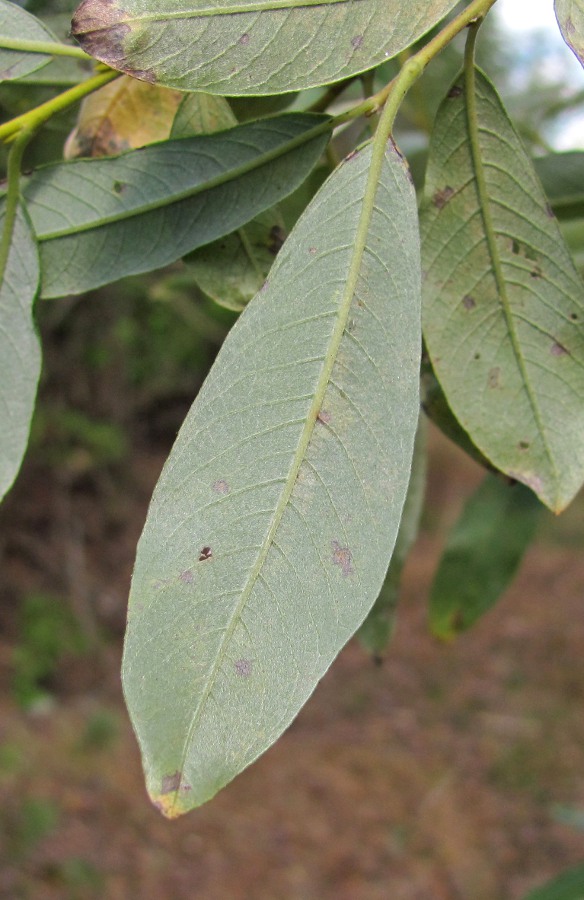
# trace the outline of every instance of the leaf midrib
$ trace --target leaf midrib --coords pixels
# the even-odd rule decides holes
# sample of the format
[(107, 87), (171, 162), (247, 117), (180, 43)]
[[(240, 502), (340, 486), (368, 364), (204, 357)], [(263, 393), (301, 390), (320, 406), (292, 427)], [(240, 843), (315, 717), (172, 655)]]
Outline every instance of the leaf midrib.
[(385, 156), (384, 153), (374, 153), (369, 170), (347, 278), (338, 311), (338, 315), (312, 402), (298, 444), (290, 470), (272, 517), (271, 525), (259, 551), (256, 561), (242, 590), (240, 599), (235, 607), (222, 639), (204, 691), (195, 712), (186, 737), (180, 767), (180, 782), (174, 793), (171, 811), (175, 809), (182, 782), (185, 765), (194, 732), (202, 715), (233, 634), (266, 560), (277, 533), (283, 515), (287, 507), (295, 485), (300, 467), (305, 459), (315, 425), (336, 361), (341, 342), (347, 323), (361, 268), (375, 203), (375, 198)]
[(480, 143), (478, 116), (476, 104), (476, 68), (473, 61), (465, 66), (466, 99), (465, 108), (472, 162), (481, 214), (485, 230), (485, 236), (499, 298), (517, 365), (521, 374), (529, 402), (556, 485), (558, 480), (558, 475), (553, 454), (549, 445), (536, 397), (533, 391), (516, 330), (501, 259), (498, 248), (491, 210), (491, 201), (488, 193)]
[[(316, 139), (330, 129), (330, 118), (323, 122), (270, 150), (233, 169), (228, 170), (202, 183), (143, 205), (124, 210), (91, 222), (37, 235), (37, 240), (44, 243), (73, 235), (95, 231), (106, 226), (144, 215), (194, 197), (242, 177), (293, 151), (304, 144)], [(34, 200), (29, 209), (34, 210)], [(96, 160), (96, 164), (103, 163), (103, 160)], [(134, 153), (140, 151), (128, 151)]]

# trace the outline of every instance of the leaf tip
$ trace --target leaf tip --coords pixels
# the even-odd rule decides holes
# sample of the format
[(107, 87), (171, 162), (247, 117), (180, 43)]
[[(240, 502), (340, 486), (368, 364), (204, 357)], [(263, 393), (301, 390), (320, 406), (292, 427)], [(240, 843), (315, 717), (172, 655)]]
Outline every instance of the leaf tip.
[(109, 66), (139, 80), (153, 83), (157, 80), (154, 71), (147, 69), (135, 69), (127, 60), (127, 39), (133, 30), (125, 20), (126, 12), (117, 5), (116, 0), (83, 0), (73, 16), (71, 24), (71, 33), (85, 52)]

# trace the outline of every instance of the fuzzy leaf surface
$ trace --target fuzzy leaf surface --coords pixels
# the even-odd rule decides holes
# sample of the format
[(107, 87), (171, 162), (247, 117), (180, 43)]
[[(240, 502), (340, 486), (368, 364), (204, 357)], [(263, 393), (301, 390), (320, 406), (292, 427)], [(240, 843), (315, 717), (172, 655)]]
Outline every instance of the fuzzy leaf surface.
[(237, 228), (294, 190), (317, 162), (328, 140), (328, 132), (304, 141), (307, 132), (326, 121), (326, 117), (307, 114), (289, 114), (244, 125), (216, 135), (206, 135), (156, 144), (109, 159), (77, 160), (41, 168), (25, 182), (23, 190), (40, 247), (43, 297), (56, 297), (86, 291), (126, 276), (159, 268)]
[(415, 195), (402, 157), (388, 143), (375, 196), (365, 192), (372, 153), (368, 147), (336, 169), (296, 225), (276, 261), (267, 285), (251, 302), (233, 328), (183, 426), (156, 489), (139, 547), (132, 585), (123, 670), (126, 699), (142, 751), (150, 796), (167, 816), (177, 816), (208, 799), (275, 741), (301, 708), (343, 645), (360, 625), (379, 593), (393, 548), (407, 488), (419, 406), (419, 252)]
[(325, 84), (370, 69), (409, 46), (431, 28), (455, 5), (455, 0), (273, 0), (85, 0), (78, 8), (72, 23), (72, 33), (87, 52), (111, 66), (137, 78), (188, 91), (203, 91), (225, 95), (278, 94)]
[(476, 71), (476, 93), (463, 75), (457, 80), (439, 110), (431, 143), (421, 221), (424, 280), (423, 316), (426, 345), (451, 410), (472, 441), (495, 467), (532, 488), (544, 503), (557, 512), (564, 508), (582, 485), (584, 471), (584, 289), (530, 161), (492, 85), (482, 73)]
[[(14, 3), (7, 0), (0, 0), (0, 36), (13, 39), (59, 43), (57, 39), (52, 33), (39, 19), (22, 9)], [(0, 47), (0, 82), (13, 80), (26, 76), (47, 65), (51, 60), (51, 56), (47, 55), (16, 50), (10, 50)]]
[[(9, 251), (0, 290), (0, 499), (4, 496), (12, 484), (19, 470), (27, 445), (41, 365), (41, 351), (32, 316), (32, 309), (38, 286), (39, 276), (38, 253), (30, 225), (24, 212), (19, 208), (16, 214)], [(0, 235), (5, 223), (5, 201), (0, 212)]]
[(554, 6), (557, 20), (563, 37), (567, 44), (572, 50), (581, 63), (584, 64), (584, 0), (555, 0)]

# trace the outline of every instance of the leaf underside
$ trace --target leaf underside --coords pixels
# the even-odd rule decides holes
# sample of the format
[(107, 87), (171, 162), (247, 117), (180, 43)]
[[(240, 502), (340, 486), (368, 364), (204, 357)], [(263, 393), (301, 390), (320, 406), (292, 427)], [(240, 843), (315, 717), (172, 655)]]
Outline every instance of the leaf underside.
[[(293, 719), (343, 645), (362, 622), (380, 590), (397, 531), (406, 491), (419, 406), (419, 252), (414, 191), (401, 156), (388, 144), (375, 203), (363, 220), (364, 194), (372, 154), (369, 147), (341, 165), (320, 190), (281, 250), (265, 288), (256, 296), (235, 325), (184, 424), (155, 492), (138, 551), (131, 592), (123, 671), (126, 700), (141, 747), (150, 795), (165, 815), (176, 816), (204, 802), (271, 745)], [(366, 232), (364, 248), (356, 240)]]
[(456, 0), (273, 0), (84, 0), (73, 18), (72, 33), (87, 52), (111, 66), (137, 78), (189, 91), (204, 91), (226, 95), (267, 94), (283, 93), (329, 83), (374, 67), (408, 47), (430, 29), (455, 5)]
[(581, 63), (584, 64), (584, 0), (555, 0), (555, 12), (562, 35), (566, 43), (572, 50)]
[[(38, 254), (29, 223), (23, 211), (19, 208), (16, 215), (9, 252), (0, 290), (0, 422), (0, 499), (6, 494), (18, 473), (27, 444), (41, 366), (41, 351), (32, 316), (32, 308), (38, 286), (39, 274)], [(0, 235), (5, 221), (4, 202), (0, 215)]]
[[(0, 35), (6, 38), (26, 40), (58, 42), (57, 38), (35, 17), (8, 0), (0, 0)], [(51, 61), (51, 57), (47, 55), (22, 51), (16, 51), (0, 48), (0, 82), (14, 80), (28, 75), (47, 65)]]
[(233, 231), (295, 189), (317, 163), (329, 137), (322, 134), (296, 146), (310, 129), (326, 121), (326, 117), (307, 114), (289, 114), (240, 126), (227, 132), (164, 142), (109, 159), (79, 160), (40, 168), (24, 184), (23, 191), (40, 247), (43, 297), (56, 297), (86, 291), (128, 275), (147, 272), (175, 261), (187, 253)]
[[(434, 369), (454, 414), (479, 450), (500, 470), (529, 486), (554, 512), (565, 508), (580, 487), (584, 476), (584, 289), (528, 158), (490, 82), (478, 71), (476, 75), (476, 121), (471, 114), (462, 75), (455, 83), (439, 110), (431, 145), (421, 219), (424, 280), (423, 320), (425, 338)], [(480, 189), (479, 175), (484, 178), (484, 190)]]

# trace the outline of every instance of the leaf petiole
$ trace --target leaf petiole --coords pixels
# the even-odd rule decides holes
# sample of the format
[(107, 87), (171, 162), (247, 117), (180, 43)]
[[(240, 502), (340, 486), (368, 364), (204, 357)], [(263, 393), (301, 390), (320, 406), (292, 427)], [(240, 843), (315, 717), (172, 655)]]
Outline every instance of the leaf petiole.
[(39, 41), (15, 38), (2, 35), (0, 38), (0, 49), (28, 53), (75, 58), (80, 60), (93, 61), (91, 57), (79, 47), (73, 45), (50, 41)]

